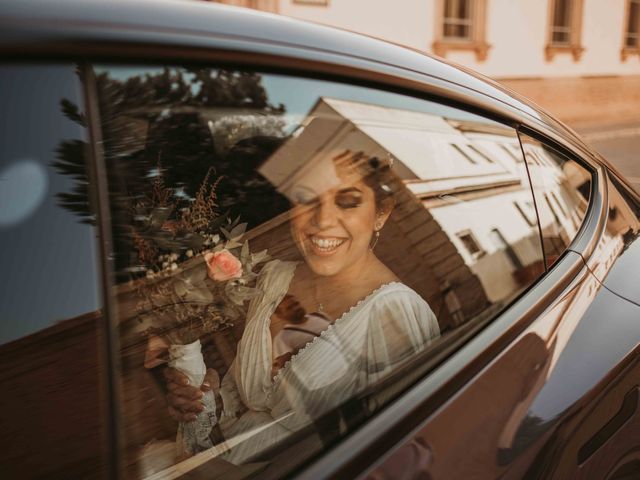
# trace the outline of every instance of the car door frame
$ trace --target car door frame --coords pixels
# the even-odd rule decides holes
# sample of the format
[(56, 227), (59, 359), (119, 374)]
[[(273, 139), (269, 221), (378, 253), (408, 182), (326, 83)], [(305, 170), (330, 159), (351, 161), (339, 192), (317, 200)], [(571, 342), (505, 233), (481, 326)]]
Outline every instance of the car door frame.
[[(440, 102), (470, 111), (511, 126), (530, 129), (590, 167), (595, 174), (589, 213), (570, 249), (588, 255), (603, 228), (606, 202), (606, 182), (602, 166), (578, 138), (552, 121), (542, 113), (536, 118), (514, 98), (513, 105), (435, 75), (360, 57), (356, 58), (287, 44), (272, 44), (235, 38), (198, 37), (195, 47), (193, 36), (156, 32), (155, 38), (141, 38), (140, 32), (122, 31), (122, 38), (130, 35), (133, 40), (118, 38), (100, 38), (100, 32), (76, 32), (45, 44), (16, 44), (2, 52), (4, 58), (67, 59), (88, 64), (99, 62), (149, 63), (152, 58), (156, 63), (199, 64), (259, 69), (264, 71), (326, 79), (377, 88)], [(549, 272), (504, 313), (430, 375), (407, 391), (403, 396), (334, 448), (327, 451), (300, 473), (302, 478), (355, 475), (370, 467), (374, 458), (381, 458), (411, 435), (425, 418), (510, 344), (572, 280), (583, 267), (582, 258), (567, 253)], [(110, 354), (109, 373), (110, 409), (113, 422), (110, 426), (113, 465), (120, 464), (119, 443), (119, 407), (117, 385), (117, 337), (112, 318), (115, 306), (108, 289), (111, 278), (108, 201), (100, 143), (98, 121), (95, 113), (89, 112), (93, 164), (103, 248), (103, 265), (105, 318), (110, 320), (107, 338)], [(85, 91), (87, 105), (96, 105), (95, 91), (89, 88)], [(50, 25), (50, 31), (58, 31), (60, 26)], [(47, 27), (42, 37), (47, 38)]]

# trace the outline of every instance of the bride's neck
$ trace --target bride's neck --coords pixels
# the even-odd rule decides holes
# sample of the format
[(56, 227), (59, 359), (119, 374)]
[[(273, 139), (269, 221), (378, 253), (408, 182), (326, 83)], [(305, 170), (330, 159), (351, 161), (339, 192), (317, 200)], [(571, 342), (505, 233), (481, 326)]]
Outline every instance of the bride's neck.
[(397, 280), (394, 274), (374, 256), (368, 262), (358, 266), (352, 270), (346, 271), (330, 276), (317, 275), (307, 267), (304, 269), (303, 282), (306, 286), (305, 288), (312, 298), (314, 310), (321, 308), (332, 317), (336, 318), (372, 291), (386, 283)]
[(357, 263), (352, 265), (333, 275), (326, 276), (316, 274), (310, 271), (312, 281), (316, 284), (318, 288), (324, 290), (337, 288), (342, 289), (356, 285), (361, 285), (375, 279), (379, 274), (381, 263), (372, 253)]

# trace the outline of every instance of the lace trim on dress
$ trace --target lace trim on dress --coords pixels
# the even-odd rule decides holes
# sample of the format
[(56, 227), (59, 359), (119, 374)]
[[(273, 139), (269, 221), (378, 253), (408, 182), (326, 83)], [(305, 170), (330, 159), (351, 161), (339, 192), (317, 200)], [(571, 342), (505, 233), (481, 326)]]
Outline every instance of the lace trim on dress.
[(335, 326), (351, 315), (355, 310), (359, 308), (372, 297), (384, 289), (395, 284), (403, 285), (402, 282), (396, 281), (392, 281), (381, 285), (359, 300), (346, 311), (317, 336), (312, 340), (306, 343), (305, 346), (298, 350), (282, 367), (272, 379), (272, 387), (276, 385), (280, 379), (290, 368), (290, 364), (299, 357), (320, 339), (326, 337), (329, 333), (333, 331)]

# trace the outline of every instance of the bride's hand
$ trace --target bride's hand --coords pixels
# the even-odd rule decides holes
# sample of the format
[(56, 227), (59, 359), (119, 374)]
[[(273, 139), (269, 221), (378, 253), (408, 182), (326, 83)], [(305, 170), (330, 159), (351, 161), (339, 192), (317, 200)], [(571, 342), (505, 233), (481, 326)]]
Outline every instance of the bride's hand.
[(190, 422), (195, 420), (197, 416), (204, 408), (201, 400), (206, 392), (213, 390), (214, 395), (217, 395), (220, 387), (220, 379), (215, 369), (208, 369), (201, 387), (189, 385), (189, 381), (187, 377), (177, 369), (168, 367), (164, 370), (164, 374), (169, 392), (167, 395), (168, 409), (171, 416), (176, 420), (182, 422)]

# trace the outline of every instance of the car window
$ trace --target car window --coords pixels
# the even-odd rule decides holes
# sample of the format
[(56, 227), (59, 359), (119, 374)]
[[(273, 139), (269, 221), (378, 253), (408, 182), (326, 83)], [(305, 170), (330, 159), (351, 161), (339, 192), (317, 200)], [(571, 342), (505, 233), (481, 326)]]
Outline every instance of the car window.
[(86, 143), (80, 87), (73, 65), (5, 65), (0, 66), (0, 100), (3, 110), (0, 122), (0, 261), (2, 265), (0, 313), (0, 380), (2, 419), (0, 459), (0, 476), (4, 478), (31, 476), (95, 477), (103, 471), (101, 448), (103, 423), (99, 392), (101, 369), (99, 361), (99, 342), (102, 305), (98, 281), (95, 217), (89, 205), (84, 150)]
[(542, 274), (544, 265), (533, 200), (515, 129), (439, 103), (365, 87), (291, 76), (228, 69), (163, 67), (134, 68), (103, 65), (95, 68), (104, 151), (109, 178), (117, 282), (112, 287), (119, 315), (124, 453), (127, 472), (134, 477), (227, 471), (239, 476), (286, 472), (351, 431), (497, 315)]
[(559, 152), (555, 149), (525, 134), (521, 134), (522, 145), (530, 174), (540, 222), (547, 265), (551, 266), (567, 248), (575, 237), (585, 217), (588, 205), (591, 188), (591, 174), (582, 166)]

